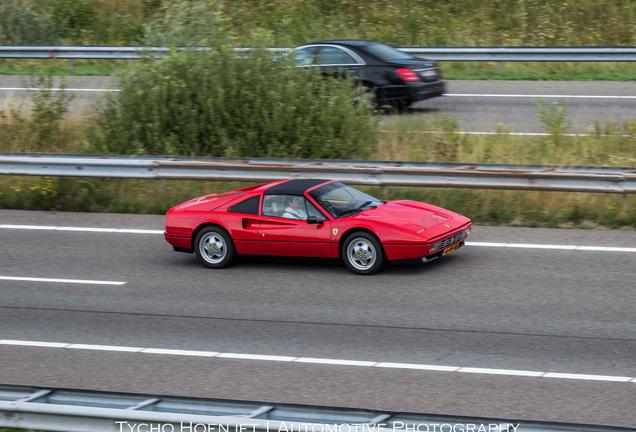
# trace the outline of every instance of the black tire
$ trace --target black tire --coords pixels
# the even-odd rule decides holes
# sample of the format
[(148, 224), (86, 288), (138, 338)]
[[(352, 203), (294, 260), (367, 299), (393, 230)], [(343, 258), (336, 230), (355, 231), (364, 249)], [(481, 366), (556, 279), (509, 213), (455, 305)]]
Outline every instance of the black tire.
[(358, 231), (349, 235), (343, 243), (341, 254), (344, 263), (352, 272), (362, 275), (370, 275), (376, 273), (383, 266), (385, 259), (383, 248), (375, 236), (363, 231)]
[(195, 254), (201, 263), (208, 268), (217, 269), (226, 267), (233, 261), (235, 254), (235, 248), (232, 240), (229, 234), (222, 228), (215, 226), (210, 226), (201, 230), (196, 237), (194, 245)]

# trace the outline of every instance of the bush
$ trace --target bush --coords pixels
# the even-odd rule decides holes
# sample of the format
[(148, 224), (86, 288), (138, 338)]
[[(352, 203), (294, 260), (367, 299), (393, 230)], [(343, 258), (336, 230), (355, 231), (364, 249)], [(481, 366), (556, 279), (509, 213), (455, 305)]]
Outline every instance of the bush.
[[(29, 77), (23, 81), (23, 86), (32, 89), (37, 88), (37, 90), (29, 90), (31, 99), (28, 114), (23, 106), (11, 107), (11, 117), (0, 111), (0, 138), (2, 142), (0, 150), (5, 151), (10, 149), (31, 152), (45, 151), (52, 152), (66, 148), (71, 137), (63, 124), (65, 115), (68, 111), (69, 105), (75, 95), (66, 92), (66, 80), (62, 76), (56, 86), (53, 74), (47, 73)], [(59, 91), (52, 89), (57, 86), (61, 89)]]
[(228, 48), (211, 48), (207, 50), (173, 51), (169, 58), (158, 61), (149, 60), (138, 63), (119, 77), (119, 93), (107, 96), (98, 107), (98, 127), (88, 143), (88, 151), (98, 153), (203, 156), (325, 158), (365, 158), (376, 143), (377, 129), (372, 112), (367, 108), (370, 95), (359, 96), (359, 91), (348, 80), (323, 78), (319, 73), (297, 68), (291, 55), (274, 61), (270, 52), (258, 48), (243, 56)]
[(31, 0), (3, 0), (0, 4), (0, 44), (15, 45), (53, 45), (61, 43), (62, 39), (62, 32), (59, 26), (53, 18), (52, 12), (49, 8), (41, 7)]

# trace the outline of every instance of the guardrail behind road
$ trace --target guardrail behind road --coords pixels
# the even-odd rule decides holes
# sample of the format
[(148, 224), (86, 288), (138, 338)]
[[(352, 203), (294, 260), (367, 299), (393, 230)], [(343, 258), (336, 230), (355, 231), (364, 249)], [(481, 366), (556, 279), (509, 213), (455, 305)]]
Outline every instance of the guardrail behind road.
[[(507, 47), (398, 47), (403, 51), (432, 60), (443, 61), (456, 61), (533, 62), (627, 62), (636, 61), (636, 47)], [(0, 46), (0, 58), (34, 58), (38, 59), (55, 58), (72, 60), (77, 59), (139, 59), (145, 55), (160, 57), (167, 56), (171, 48), (163, 47), (99, 46)], [(279, 47), (267, 49), (276, 52), (284, 52), (292, 49)], [(240, 52), (251, 48), (234, 48)]]
[(338, 179), (350, 184), (377, 186), (406, 186), (516, 190), (584, 192), (629, 194), (636, 194), (636, 167), (569, 167), (530, 165), (512, 165), (412, 162), (336, 160), (272, 159), (249, 158), (245, 159), (165, 157), (33, 154), (0, 154), (0, 174), (14, 175), (155, 179), (173, 179), (265, 182), (286, 178), (315, 178)]

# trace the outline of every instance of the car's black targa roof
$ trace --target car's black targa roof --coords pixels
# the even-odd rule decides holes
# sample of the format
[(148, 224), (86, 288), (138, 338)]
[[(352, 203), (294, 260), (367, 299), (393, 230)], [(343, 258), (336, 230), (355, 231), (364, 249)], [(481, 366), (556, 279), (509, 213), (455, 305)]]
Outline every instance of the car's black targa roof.
[(295, 179), (279, 184), (268, 189), (263, 194), (269, 195), (273, 194), (290, 195), (303, 195), (307, 189), (309, 189), (313, 187), (331, 181), (324, 179)]

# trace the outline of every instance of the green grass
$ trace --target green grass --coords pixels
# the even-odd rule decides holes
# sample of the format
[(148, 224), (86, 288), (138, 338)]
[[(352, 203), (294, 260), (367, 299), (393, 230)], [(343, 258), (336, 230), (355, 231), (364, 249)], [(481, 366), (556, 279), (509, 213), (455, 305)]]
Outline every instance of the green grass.
[[(440, 62), (440, 67), (446, 79), (453, 80), (519, 80), (542, 81), (620, 81), (630, 82), (636, 79), (636, 64), (628, 63), (582, 63), (536, 62), (531, 63), (519, 62), (512, 62), (502, 63), (498, 66), (493, 62), (448, 62)], [(43, 73), (51, 73), (55, 75), (78, 76), (110, 76), (135, 64), (136, 60), (117, 61), (93, 60), (75, 60), (71, 68), (67, 60), (53, 59), (47, 60), (0, 60), (0, 75), (35, 75)]]
[(109, 76), (113, 75), (118, 71), (129, 66), (131, 61), (106, 61), (84, 60), (74, 60), (71, 68), (68, 60), (53, 59), (31, 60), (18, 60), (0, 59), (0, 75), (29, 75), (50, 74), (62, 76)]
[[(636, 45), (633, 22), (636, 15), (636, 3), (629, 1), (599, 0), (458, 0), (451, 1), (433, 0), (377, 0), (370, 2), (355, 0), (270, 0), (266, 2), (255, 0), (230, 0), (221, 2), (214, 0), (77, 0), (71, 2), (61, 0), (5, 0), (0, 6), (0, 44), (51, 44), (126, 45), (143, 40), (149, 28), (161, 24), (165, 15), (189, 18), (169, 24), (170, 29), (200, 37), (202, 30), (192, 27), (199, 24), (197, 18), (208, 12), (217, 14), (237, 45), (245, 44), (253, 33), (267, 34), (275, 46), (291, 46), (315, 40), (341, 38), (369, 39), (400, 46), (621, 46)], [(192, 10), (196, 11), (195, 15), (187, 15)]]

